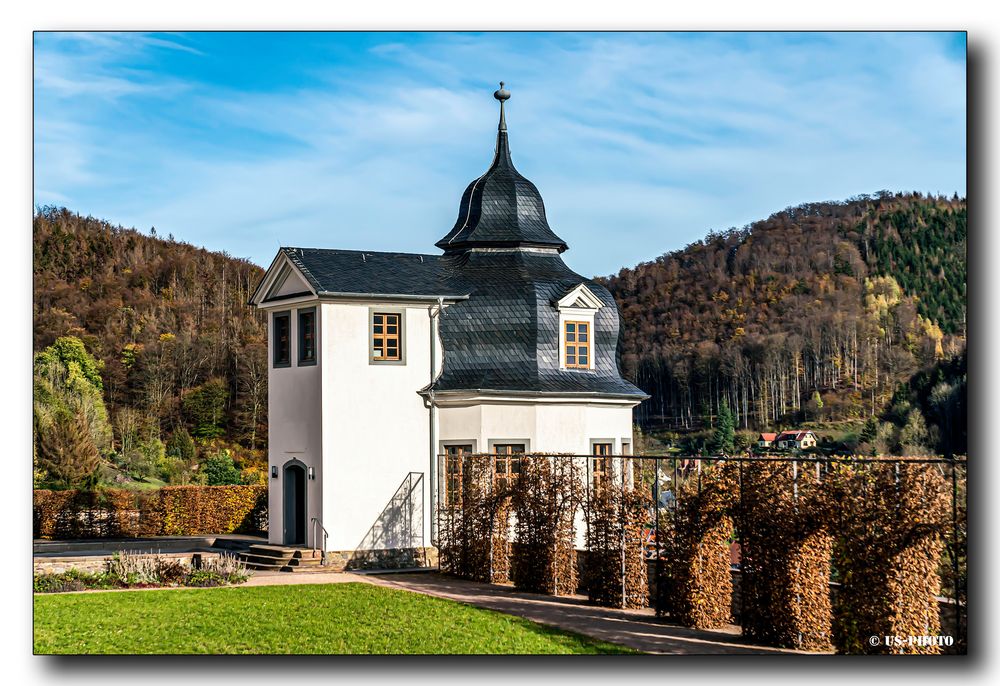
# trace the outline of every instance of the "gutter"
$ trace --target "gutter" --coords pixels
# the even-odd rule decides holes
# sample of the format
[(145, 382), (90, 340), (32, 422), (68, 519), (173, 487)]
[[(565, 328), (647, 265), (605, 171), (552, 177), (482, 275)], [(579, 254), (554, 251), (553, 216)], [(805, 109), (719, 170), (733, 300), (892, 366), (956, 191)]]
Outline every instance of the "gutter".
[[(438, 496), (437, 487), (438, 478), (437, 473), (437, 451), (439, 428), (438, 410), (433, 389), (428, 391), (430, 428), (429, 435), (429, 461), (430, 529), (431, 545), (436, 546), (438, 542), (437, 519), (437, 500)], [(430, 320), (430, 383), (432, 387), (437, 374), (438, 352), (438, 337), (439, 319), (444, 303), (444, 298), (439, 296), (437, 300), (437, 308), (436, 313), (433, 306), (428, 309)]]
[[(637, 394), (592, 392), (584, 391), (536, 391), (512, 390), (508, 391), (493, 389), (457, 389), (448, 391), (436, 391), (443, 397), (468, 395), (503, 396), (540, 398), (544, 397), (559, 398), (567, 397), (574, 398), (605, 398), (638, 401), (642, 401), (652, 397), (644, 393)], [(423, 395), (433, 396), (434, 390), (429, 387), (418, 392)]]
[(318, 291), (317, 295), (321, 297), (331, 297), (365, 299), (368, 300), (387, 299), (408, 301), (431, 302), (441, 303), (446, 299), (450, 301), (460, 301), (469, 299), (469, 295), (448, 295), (444, 296), (436, 295), (424, 295), (377, 293), (345, 292)]

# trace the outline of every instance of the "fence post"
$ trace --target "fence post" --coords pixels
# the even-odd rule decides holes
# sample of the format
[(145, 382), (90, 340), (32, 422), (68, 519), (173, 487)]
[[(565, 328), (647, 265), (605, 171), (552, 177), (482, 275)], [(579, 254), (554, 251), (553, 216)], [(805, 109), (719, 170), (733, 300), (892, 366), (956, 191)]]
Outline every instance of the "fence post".
[(958, 520), (957, 507), (958, 493), (957, 470), (957, 462), (953, 459), (951, 467), (952, 477), (952, 519), (953, 541), (953, 599), (955, 606), (955, 640), (958, 641), (961, 635), (961, 611), (959, 593), (960, 582), (959, 571), (959, 558), (960, 552), (958, 536)]
[[(795, 599), (796, 625), (800, 627), (797, 633), (797, 644), (801, 650), (803, 636), (802, 635), (800, 621), (799, 623), (802, 602), (800, 589), (797, 581)], [(798, 461), (793, 459), (793, 510), (797, 519), (798, 511)], [(798, 572), (801, 565), (798, 554), (796, 557), (796, 571)], [(797, 580), (801, 577), (796, 573)]]
[(654, 573), (656, 594), (653, 599), (654, 607), (658, 616), (660, 615), (662, 607), (661, 596), (661, 579), (660, 568), (661, 564), (660, 541), (660, 485), (659, 476), (660, 462), (659, 458), (654, 458), (654, 473), (653, 477), (654, 493), (653, 514), (654, 512), (654, 541), (656, 556)]
[(738, 481), (740, 504), (739, 513), (738, 532), (740, 551), (740, 560), (739, 564), (740, 576), (740, 623), (742, 627), (745, 620), (745, 600), (746, 596), (745, 575), (745, 566), (744, 562), (745, 558), (744, 534), (745, 522), (745, 508), (743, 478), (743, 460), (739, 461)]
[(626, 607), (626, 527), (625, 504), (625, 484), (626, 480), (625, 473), (625, 457), (620, 457), (621, 479), (621, 489), (619, 505), (620, 533), (620, 559), (621, 581), (621, 598), (622, 608)]

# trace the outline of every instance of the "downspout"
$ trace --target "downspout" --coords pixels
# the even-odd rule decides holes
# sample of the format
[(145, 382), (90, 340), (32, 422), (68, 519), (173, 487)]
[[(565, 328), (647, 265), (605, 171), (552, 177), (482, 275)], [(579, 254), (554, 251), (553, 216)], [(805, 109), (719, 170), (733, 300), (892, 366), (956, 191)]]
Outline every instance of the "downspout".
[[(430, 522), (431, 545), (436, 547), (438, 542), (437, 521), (438, 480), (437, 473), (437, 452), (439, 428), (438, 423), (438, 417), (433, 388), (428, 393), (429, 403), (429, 418), (430, 426), (429, 455), (430, 463), (429, 468)], [(429, 315), (431, 319), (430, 334), (430, 380), (432, 385), (436, 378), (438, 362), (438, 343), (439, 321), (440, 314), (443, 309), (443, 298), (439, 296), (436, 313), (432, 306), (429, 310)]]

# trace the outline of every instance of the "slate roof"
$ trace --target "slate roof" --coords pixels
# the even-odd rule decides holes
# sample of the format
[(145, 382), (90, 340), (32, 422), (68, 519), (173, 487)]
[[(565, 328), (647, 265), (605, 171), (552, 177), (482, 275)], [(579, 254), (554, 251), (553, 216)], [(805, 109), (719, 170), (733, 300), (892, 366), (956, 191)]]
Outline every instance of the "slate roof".
[(473, 247), (551, 247), (564, 252), (568, 245), (552, 231), (547, 222), (543, 202), (537, 187), (515, 169), (511, 159), (507, 130), (499, 130), (494, 160), (488, 170), (480, 177), (469, 184), (461, 199), (459, 214), (453, 229), (435, 245), (448, 252), (460, 251)]
[[(614, 299), (604, 287), (571, 271), (558, 254), (521, 251), (427, 255), (285, 247), (281, 249), (318, 293), (327, 295), (439, 297), (457, 301), (442, 310), (440, 325), (443, 355), (443, 373), (426, 389), (437, 392), (456, 391), (581, 394), (643, 399), (646, 394), (620, 376), (620, 319)], [(559, 311), (553, 303), (582, 282), (604, 303), (595, 314), (592, 355), (595, 363), (593, 370), (565, 370), (559, 368)]]
[[(425, 390), (579, 394), (625, 397), (640, 400), (648, 396), (620, 375), (620, 319), (614, 299), (604, 287), (571, 271), (558, 254), (542, 254), (526, 252), (490, 253), (471, 252), (457, 256), (446, 256), (442, 262), (451, 272), (457, 288), (469, 291), (469, 298), (446, 307), (441, 314), (440, 330), (443, 352), (443, 373)], [(565, 370), (559, 368), (559, 313), (551, 300), (579, 283), (584, 283), (604, 304), (595, 314), (593, 340), (594, 370)]]
[(435, 298), (440, 296), (448, 298), (461, 297), (467, 293), (454, 292), (439, 264), (443, 256), (414, 254), (288, 247), (283, 247), (280, 251), (288, 257), (319, 294), (362, 295), (394, 295)]

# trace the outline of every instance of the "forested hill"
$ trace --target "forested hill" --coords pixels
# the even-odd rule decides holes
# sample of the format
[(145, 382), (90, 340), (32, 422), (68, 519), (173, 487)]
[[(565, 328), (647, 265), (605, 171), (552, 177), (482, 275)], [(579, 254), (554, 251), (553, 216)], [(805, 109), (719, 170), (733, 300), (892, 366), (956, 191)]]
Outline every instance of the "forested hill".
[(159, 238), (89, 217), (82, 217), (63, 208), (41, 208), (34, 217), (34, 347), (37, 353), (63, 335), (82, 339), (88, 353), (102, 362), (103, 397), (114, 433), (111, 450), (125, 455), (133, 443), (170, 438), (180, 427), (197, 437), (229, 439), (249, 449), (266, 446), (266, 333), (262, 319), (246, 303), (263, 270), (248, 261), (194, 247), (169, 237)]
[(964, 350), (966, 302), (966, 203), (964, 199), (884, 192), (843, 202), (816, 203), (790, 208), (744, 228), (709, 234), (706, 239), (603, 280), (618, 300), (624, 324), (624, 364), (627, 375), (653, 396), (641, 406), (640, 419), (648, 425), (695, 429), (725, 401), (737, 416), (737, 426), (760, 429), (791, 425), (803, 421), (859, 419), (884, 412), (898, 386), (920, 370), (942, 363)]

